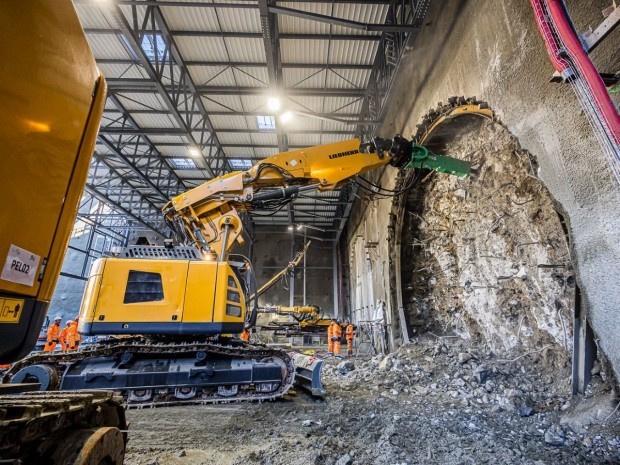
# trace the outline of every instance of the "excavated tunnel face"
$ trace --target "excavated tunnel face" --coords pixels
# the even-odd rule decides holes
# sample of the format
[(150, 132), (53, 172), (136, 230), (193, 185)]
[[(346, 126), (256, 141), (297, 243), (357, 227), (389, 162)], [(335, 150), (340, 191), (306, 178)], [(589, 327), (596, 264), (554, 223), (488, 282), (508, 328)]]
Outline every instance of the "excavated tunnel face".
[(572, 315), (574, 306), (575, 282), (565, 231), (551, 196), (536, 175), (536, 163), (502, 124), (473, 115), (464, 115), (442, 122), (424, 143), (433, 151), (473, 162), (475, 173), (470, 179), (463, 180), (438, 173), (421, 172), (401, 206), (402, 222), (400, 260), (402, 305), (410, 336), (430, 333), (437, 335), (456, 335), (485, 342), (494, 350), (508, 350), (521, 346), (542, 348), (547, 344), (556, 344), (569, 351), (572, 344)]

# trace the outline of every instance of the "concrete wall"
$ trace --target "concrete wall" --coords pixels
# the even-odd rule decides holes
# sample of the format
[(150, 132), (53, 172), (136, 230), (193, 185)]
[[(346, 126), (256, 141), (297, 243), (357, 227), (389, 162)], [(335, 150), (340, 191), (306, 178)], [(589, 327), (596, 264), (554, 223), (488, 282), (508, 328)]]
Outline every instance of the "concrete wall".
[[(397, 133), (412, 135), (423, 114), (451, 96), (475, 96), (489, 104), (500, 120), (518, 139), (521, 145), (536, 157), (540, 167), (538, 175), (566, 213), (570, 225), (572, 256), (577, 276), (599, 345), (613, 364), (617, 375), (620, 371), (620, 317), (617, 310), (620, 306), (620, 240), (619, 189), (578, 102), (568, 85), (548, 83), (553, 71), (528, 2), (523, 0), (494, 0), (458, 1), (432, 1), (424, 26), (404, 60), (385, 121), (379, 132), (382, 137), (390, 137)], [(372, 286), (375, 299), (390, 301), (384, 278), (394, 266), (385, 258), (390, 256), (389, 232), (387, 227), (392, 206), (388, 199), (371, 203), (357, 203), (351, 216), (347, 235), (352, 274), (355, 266), (354, 240), (359, 235), (366, 241), (376, 242)], [(569, 0), (567, 6), (578, 30), (585, 31), (590, 25), (594, 28), (602, 21), (601, 10), (610, 5), (608, 0), (583, 1)], [(618, 48), (620, 30), (616, 30), (593, 55), (595, 63), (602, 72), (616, 72), (620, 64)], [(377, 175), (386, 187), (394, 185), (395, 171), (390, 167)], [(394, 322), (393, 327), (397, 339), (398, 322)], [(397, 309), (389, 308), (392, 315), (398, 315)]]
[[(304, 246), (304, 237), (303, 232), (294, 231), (293, 235), (286, 227), (256, 227), (253, 258), (259, 288), (287, 265)], [(319, 240), (306, 239), (312, 241), (305, 258), (306, 268), (306, 304), (319, 306), (327, 313), (332, 313), (334, 308), (333, 277), (333, 268), (332, 264), (333, 254), (332, 242), (323, 242)], [(287, 283), (278, 283), (258, 300), (260, 305), (269, 304), (287, 306), (291, 305), (291, 284), (294, 290), (293, 305), (303, 305), (303, 262), (297, 268), (293, 279), (289, 277)], [(312, 235), (318, 234), (313, 231)]]

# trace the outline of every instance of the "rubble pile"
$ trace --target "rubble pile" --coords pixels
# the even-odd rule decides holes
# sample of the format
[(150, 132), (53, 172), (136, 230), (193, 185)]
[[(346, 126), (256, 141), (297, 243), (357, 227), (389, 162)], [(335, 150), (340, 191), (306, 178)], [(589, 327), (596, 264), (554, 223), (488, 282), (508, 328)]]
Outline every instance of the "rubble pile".
[(219, 406), (128, 411), (131, 426), (127, 465), (249, 464), (256, 465), (307, 465), (519, 464), (540, 465), (593, 463), (606, 464), (620, 463), (620, 411), (614, 411), (618, 403), (611, 385), (597, 372), (587, 400), (571, 399), (569, 363), (561, 351), (551, 348), (511, 355), (495, 353), (485, 348), (476, 348), (466, 341), (450, 338), (422, 338), (386, 356), (326, 359), (323, 375), (328, 397), (323, 402), (300, 392), (282, 401), (262, 404), (236, 404)]

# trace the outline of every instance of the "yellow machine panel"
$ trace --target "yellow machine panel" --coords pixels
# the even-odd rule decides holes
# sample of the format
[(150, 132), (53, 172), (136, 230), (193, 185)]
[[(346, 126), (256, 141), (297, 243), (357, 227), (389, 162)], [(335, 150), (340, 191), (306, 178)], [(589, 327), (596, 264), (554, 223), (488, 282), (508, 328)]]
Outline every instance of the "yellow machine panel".
[(105, 100), (106, 84), (97, 67), (71, 1), (30, 0), (25, 2), (9, 1), (0, 2), (0, 40), (3, 45), (0, 63), (0, 171), (2, 178), (0, 199), (0, 299), (24, 299), (19, 308), (13, 307), (15, 318), (0, 319), (0, 337), (4, 342), (0, 355), (0, 361), (11, 361), (21, 358), (32, 349), (38, 336), (57, 280), (88, 172)]
[(85, 292), (80, 315), (80, 333), (89, 335), (104, 334), (182, 335), (209, 335), (241, 331), (246, 316), (244, 295), (241, 286), (230, 265), (226, 262), (209, 261), (106, 258), (95, 261)]

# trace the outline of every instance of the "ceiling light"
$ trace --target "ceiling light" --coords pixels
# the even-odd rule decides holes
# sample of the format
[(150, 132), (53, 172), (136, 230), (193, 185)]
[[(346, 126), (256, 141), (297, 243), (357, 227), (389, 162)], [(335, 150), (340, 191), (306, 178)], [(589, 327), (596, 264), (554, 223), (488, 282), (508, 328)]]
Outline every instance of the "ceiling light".
[(280, 122), (282, 123), (286, 123), (293, 119), (293, 114), (289, 111), (285, 112), (280, 116)]
[(192, 146), (189, 150), (190, 155), (194, 157), (198, 157), (201, 155), (201, 151), (197, 148), (193, 147)]
[(299, 224), (301, 225), (297, 225), (297, 230), (300, 231), (303, 229), (303, 225)]
[(291, 225), (289, 225), (287, 229), (290, 231), (293, 231), (293, 226)]
[(269, 109), (274, 112), (279, 110), (281, 106), (281, 103), (279, 98), (275, 97), (270, 97), (268, 100), (267, 104)]

